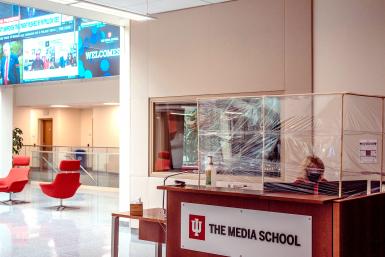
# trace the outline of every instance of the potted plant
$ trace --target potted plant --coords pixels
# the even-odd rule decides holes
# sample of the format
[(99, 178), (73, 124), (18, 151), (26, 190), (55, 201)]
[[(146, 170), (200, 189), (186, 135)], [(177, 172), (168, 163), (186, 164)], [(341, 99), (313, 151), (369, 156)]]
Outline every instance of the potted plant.
[(19, 128), (14, 128), (13, 131), (13, 154), (14, 154), (18, 155), (20, 151), (23, 146), (23, 136), (22, 138), (23, 133), (21, 129)]

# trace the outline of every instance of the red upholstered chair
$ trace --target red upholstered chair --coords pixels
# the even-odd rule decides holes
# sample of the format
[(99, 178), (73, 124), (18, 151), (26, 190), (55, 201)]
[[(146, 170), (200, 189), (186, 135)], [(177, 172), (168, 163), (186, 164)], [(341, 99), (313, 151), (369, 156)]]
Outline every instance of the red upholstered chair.
[(167, 171), (171, 169), (170, 154), (168, 151), (160, 151), (162, 152), (158, 152), (157, 157), (158, 157), (155, 162), (155, 170), (158, 171)]
[(80, 169), (80, 160), (64, 160), (60, 163), (59, 167), (61, 171), (56, 176), (52, 183), (41, 183), (40, 185), (42, 192), (48, 196), (55, 198), (60, 199), (60, 205), (56, 207), (58, 211), (64, 209), (63, 200), (71, 197), (75, 194), (77, 190), (81, 185), (80, 180), (80, 173), (78, 172)]
[(61, 171), (80, 171), (80, 160), (62, 160), (59, 165), (60, 172)]
[(30, 158), (27, 156), (13, 156), (13, 167), (5, 178), (0, 178), (0, 192), (9, 193), (9, 200), (0, 202), (9, 205), (21, 203), (27, 203), (24, 201), (12, 200), (12, 193), (17, 193), (22, 191), (29, 180), (28, 176), (30, 169), (29, 167), (21, 167), (24, 166), (29, 166)]
[(28, 156), (24, 156), (14, 155), (12, 161), (13, 167), (22, 166), (29, 166), (30, 162), (30, 157)]

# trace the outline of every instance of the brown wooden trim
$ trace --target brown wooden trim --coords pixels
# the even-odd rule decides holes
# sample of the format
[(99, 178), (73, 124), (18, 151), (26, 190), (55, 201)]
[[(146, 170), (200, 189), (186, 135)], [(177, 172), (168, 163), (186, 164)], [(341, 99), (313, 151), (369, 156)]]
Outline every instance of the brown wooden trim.
[(265, 200), (269, 200), (289, 202), (303, 203), (312, 204), (324, 204), (332, 201), (339, 198), (335, 196), (315, 195), (311, 195), (288, 193), (265, 193), (261, 191), (257, 190), (246, 190), (230, 188), (209, 187), (203, 186), (197, 186), (189, 185), (184, 187), (176, 186), (158, 186), (157, 189), (170, 191), (177, 192), (193, 194), (198, 194), (222, 196), (244, 198), (252, 198)]
[(363, 195), (352, 197), (343, 198), (334, 200), (336, 202), (340, 202), (338, 203), (344, 202), (353, 201), (355, 200), (367, 198), (368, 199), (375, 197), (377, 197), (379, 195), (385, 195), (385, 192), (380, 192), (382, 193), (373, 193), (369, 195)]
[(154, 142), (154, 105), (155, 107), (154, 102), (151, 101), (151, 99), (149, 99), (148, 104), (148, 111), (149, 109), (148, 116), (148, 129), (149, 133), (148, 148), (148, 176), (151, 176), (152, 172), (153, 174), (154, 166), (154, 153), (153, 155), (154, 147), (153, 148)]
[(341, 226), (340, 222), (341, 214), (340, 203), (335, 202), (334, 204), (333, 202), (333, 257), (340, 257), (341, 255)]

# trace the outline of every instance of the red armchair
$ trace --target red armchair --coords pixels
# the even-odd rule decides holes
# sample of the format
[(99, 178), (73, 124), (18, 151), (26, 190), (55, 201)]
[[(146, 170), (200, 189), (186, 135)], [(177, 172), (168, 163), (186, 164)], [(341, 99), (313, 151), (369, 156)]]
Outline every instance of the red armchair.
[(56, 207), (58, 211), (67, 208), (63, 204), (63, 199), (66, 199), (72, 197), (80, 186), (81, 185), (80, 180), (80, 172), (75, 172), (80, 170), (80, 160), (63, 160), (60, 164), (59, 168), (62, 171), (58, 173), (52, 183), (41, 183), (40, 185), (42, 192), (48, 196), (55, 198), (60, 199), (60, 205)]
[(31, 168), (23, 166), (29, 166), (30, 158), (27, 156), (13, 156), (13, 167), (5, 178), (0, 178), (0, 192), (4, 192), (9, 194), (9, 200), (0, 202), (1, 203), (9, 205), (21, 203), (27, 203), (24, 201), (12, 200), (12, 193), (17, 193), (22, 191), (29, 180), (28, 175)]
[(13, 167), (24, 166), (29, 166), (30, 162), (30, 157), (28, 156), (24, 156), (14, 155), (12, 161)]
[(157, 153), (158, 157), (155, 162), (155, 171), (167, 171), (171, 169), (170, 153), (167, 151), (162, 151)]

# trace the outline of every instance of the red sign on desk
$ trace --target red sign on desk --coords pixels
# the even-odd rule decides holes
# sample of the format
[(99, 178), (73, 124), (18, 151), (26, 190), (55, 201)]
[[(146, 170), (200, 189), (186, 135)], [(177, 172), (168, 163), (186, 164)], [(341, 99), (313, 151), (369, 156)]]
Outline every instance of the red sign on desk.
[(189, 217), (189, 238), (192, 239), (201, 240), (205, 240), (205, 216), (195, 215), (190, 214)]

